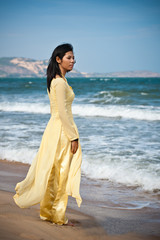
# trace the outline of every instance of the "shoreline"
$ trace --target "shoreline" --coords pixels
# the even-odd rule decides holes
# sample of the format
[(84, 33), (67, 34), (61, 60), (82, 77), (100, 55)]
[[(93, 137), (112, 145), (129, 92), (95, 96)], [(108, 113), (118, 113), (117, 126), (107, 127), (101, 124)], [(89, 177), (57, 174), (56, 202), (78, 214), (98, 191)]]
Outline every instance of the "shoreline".
[[(57, 226), (39, 219), (38, 209), (38, 205), (32, 207), (24, 210), (19, 208), (13, 201), (14, 190), (16, 183), (24, 179), (30, 165), (25, 163), (6, 161), (8, 160), (0, 160), (0, 213), (1, 217), (0, 230), (0, 239), (14, 240), (25, 239), (45, 239), (49, 240), (52, 236), (55, 239), (91, 239), (126, 240), (133, 240), (143, 239), (150, 240), (156, 240), (160, 239), (160, 215), (158, 215), (159, 209), (156, 210), (145, 208), (141, 210), (133, 210), (111, 209), (104, 206), (98, 209), (98, 202), (95, 206), (96, 200), (92, 203), (84, 199), (80, 210), (76, 205), (74, 199), (70, 198), (66, 214), (70, 220), (75, 221), (75, 227)], [(85, 183), (83, 183), (81, 187), (83, 188)], [(94, 211), (97, 214), (93, 214)], [(107, 214), (102, 214), (104, 212)]]

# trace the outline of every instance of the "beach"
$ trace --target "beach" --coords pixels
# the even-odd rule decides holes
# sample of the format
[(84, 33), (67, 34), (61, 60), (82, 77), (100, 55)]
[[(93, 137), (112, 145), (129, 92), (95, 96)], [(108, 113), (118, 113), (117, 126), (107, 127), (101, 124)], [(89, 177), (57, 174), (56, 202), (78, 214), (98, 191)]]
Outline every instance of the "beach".
[[(107, 231), (103, 221), (103, 216), (100, 223), (98, 215), (93, 216), (86, 213), (86, 207), (88, 208), (87, 202), (84, 198), (81, 208), (75, 207), (74, 199), (69, 199), (69, 203), (66, 214), (67, 216), (75, 225), (74, 227), (68, 226), (58, 226), (49, 222), (43, 221), (39, 218), (39, 207), (38, 205), (25, 209), (21, 209), (14, 203), (13, 196), (15, 192), (14, 190), (16, 183), (24, 179), (29, 167), (29, 164), (25, 164), (18, 162), (12, 162), (5, 160), (0, 160), (0, 235), (0, 239), (5, 240), (42, 239), (46, 240), (53, 239), (57, 240), (66, 239), (77, 239), (96, 240), (100, 239), (117, 240), (138, 240), (142, 239), (151, 240), (156, 240), (160, 239), (160, 209), (157, 210), (144, 208), (140, 210), (123, 210), (107, 208), (105, 218), (107, 229)], [(93, 213), (96, 209), (92, 206), (91, 206)], [(81, 188), (84, 188), (83, 183)], [(95, 206), (98, 205), (98, 201)], [(118, 232), (122, 234), (117, 234)]]
[(160, 239), (160, 121), (160, 78), (73, 78), (67, 79), (75, 94), (72, 108), (74, 119), (79, 131), (82, 154), (82, 173), (80, 191), (83, 201), (79, 209), (74, 198), (69, 197), (67, 212), (67, 217), (75, 222), (75, 227), (61, 227), (39, 219), (39, 205), (26, 209), (19, 209), (13, 201), (14, 189), (17, 183), (24, 179), (29, 168), (39, 148), (45, 129), (50, 118), (50, 106), (46, 88), (46, 78), (0, 78), (0, 84), (0, 159), (0, 177), (1, 225), (1, 239), (99, 239), (118, 239), (122, 240), (143, 239)]

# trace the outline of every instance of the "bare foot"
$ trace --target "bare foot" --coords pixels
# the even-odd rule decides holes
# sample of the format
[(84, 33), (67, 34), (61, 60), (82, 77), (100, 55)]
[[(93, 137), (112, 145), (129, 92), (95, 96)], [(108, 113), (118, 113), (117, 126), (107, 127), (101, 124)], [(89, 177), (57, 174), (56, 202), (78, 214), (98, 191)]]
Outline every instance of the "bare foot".
[(73, 222), (69, 220), (68, 219), (68, 223), (63, 225), (66, 226), (70, 226), (74, 227), (75, 226)]

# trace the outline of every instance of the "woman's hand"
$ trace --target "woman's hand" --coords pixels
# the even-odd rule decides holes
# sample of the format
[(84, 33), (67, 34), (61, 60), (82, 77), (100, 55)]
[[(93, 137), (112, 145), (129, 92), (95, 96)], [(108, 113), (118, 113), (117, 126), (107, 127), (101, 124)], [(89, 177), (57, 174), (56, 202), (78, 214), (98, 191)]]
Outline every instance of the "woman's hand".
[(71, 151), (74, 155), (75, 154), (78, 148), (78, 139), (71, 141)]

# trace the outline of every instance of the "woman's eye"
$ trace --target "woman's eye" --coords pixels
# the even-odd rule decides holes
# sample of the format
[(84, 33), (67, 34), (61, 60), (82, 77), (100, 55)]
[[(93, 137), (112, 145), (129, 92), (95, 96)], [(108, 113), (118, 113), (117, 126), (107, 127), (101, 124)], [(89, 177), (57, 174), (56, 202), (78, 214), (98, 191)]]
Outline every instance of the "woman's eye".
[(72, 58), (74, 60), (76, 58), (72, 57), (67, 57), (68, 61), (69, 60)]

